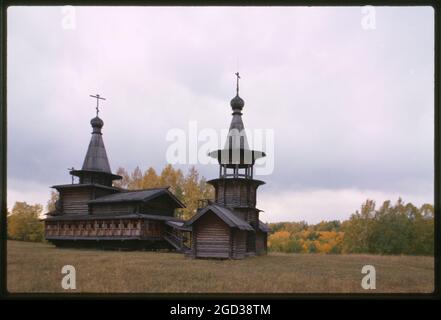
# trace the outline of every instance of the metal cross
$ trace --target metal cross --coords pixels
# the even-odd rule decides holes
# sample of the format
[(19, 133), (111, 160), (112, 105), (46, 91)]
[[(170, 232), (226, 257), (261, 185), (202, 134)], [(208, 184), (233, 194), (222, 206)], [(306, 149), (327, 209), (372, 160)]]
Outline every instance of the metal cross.
[(95, 95), (91, 95), (89, 96), (97, 99), (96, 113), (98, 118), (99, 108), (99, 100), (107, 100), (104, 98), (99, 96), (101, 95), (97, 94), (94, 96)]
[[(68, 169), (70, 172), (76, 169), (73, 167), (72, 168), (68, 168)], [(72, 184), (74, 184), (74, 177), (71, 173), (72, 177)]]
[(236, 72), (235, 74), (237, 78), (237, 86), (236, 90), (237, 92), (237, 96), (239, 93), (239, 78), (240, 80), (239, 72)]

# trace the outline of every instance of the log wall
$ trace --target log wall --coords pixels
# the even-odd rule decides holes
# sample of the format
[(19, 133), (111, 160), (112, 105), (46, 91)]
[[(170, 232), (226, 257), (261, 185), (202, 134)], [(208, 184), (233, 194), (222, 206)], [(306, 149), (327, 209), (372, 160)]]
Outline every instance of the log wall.
[(83, 214), (88, 213), (88, 206), (87, 202), (92, 199), (92, 194), (91, 189), (87, 188), (83, 189), (77, 188), (68, 189), (62, 190), (60, 197), (62, 202), (63, 214)]
[(213, 213), (209, 212), (202, 217), (193, 224), (193, 255), (196, 257), (230, 258), (231, 247), (230, 238), (230, 228), (219, 218)]
[(125, 214), (137, 212), (136, 204), (130, 203), (107, 203), (103, 204), (91, 204), (90, 209), (91, 207), (91, 213), (94, 214), (100, 215), (101, 214)]
[(256, 203), (256, 190), (258, 186), (252, 183), (248, 180), (230, 180), (226, 179), (218, 182), (215, 186), (215, 192), (216, 202), (226, 205), (234, 207), (255, 207)]
[(232, 229), (231, 236), (232, 234), (231, 240), (232, 238), (231, 245), (231, 257), (235, 259), (242, 259), (245, 257), (246, 251), (246, 231)]

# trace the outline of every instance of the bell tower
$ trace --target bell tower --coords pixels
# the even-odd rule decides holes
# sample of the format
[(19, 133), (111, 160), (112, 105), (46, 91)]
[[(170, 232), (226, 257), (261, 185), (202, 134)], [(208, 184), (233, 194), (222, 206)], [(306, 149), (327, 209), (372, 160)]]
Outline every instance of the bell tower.
[(248, 222), (253, 228), (255, 232), (248, 232), (247, 239), (247, 252), (256, 252), (256, 233), (259, 229), (259, 214), (260, 210), (256, 207), (256, 202), (257, 188), (265, 182), (253, 178), (254, 165), (256, 160), (265, 156), (264, 152), (252, 150), (249, 147), (242, 118), (242, 110), (244, 106), (244, 101), (239, 95), (239, 73), (236, 73), (236, 96), (232, 99), (230, 103), (232, 110), (232, 119), (224, 148), (222, 149), (210, 152), (209, 156), (217, 159), (219, 164), (219, 178), (206, 181), (215, 188), (215, 203), (227, 207), (232, 208), (237, 215), (242, 219)]

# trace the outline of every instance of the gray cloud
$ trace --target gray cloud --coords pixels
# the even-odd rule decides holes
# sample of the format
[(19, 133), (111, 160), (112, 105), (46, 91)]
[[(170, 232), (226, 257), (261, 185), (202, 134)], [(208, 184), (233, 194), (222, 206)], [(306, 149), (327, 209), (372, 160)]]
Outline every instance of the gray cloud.
[[(376, 194), (406, 194), (409, 200), (433, 199), (433, 49), (433, 12), (432, 8), (380, 7), (376, 10), (377, 29), (367, 31), (360, 28), (361, 8), (106, 8), (80, 7), (76, 9), (76, 30), (61, 29), (62, 13), (60, 7), (15, 7), (8, 10), (8, 170), (10, 202), (29, 196), (24, 185), (35, 186), (35, 194), (44, 195), (49, 191), (39, 188), (70, 181), (66, 169), (71, 166), (80, 167), (90, 138), (90, 120), (94, 115), (94, 103), (88, 95), (98, 92), (107, 98), (101, 113), (104, 123), (104, 139), (113, 170), (122, 165), (130, 170), (136, 166), (161, 168), (165, 165), (166, 133), (171, 128), (187, 128), (189, 120), (197, 120), (199, 128), (226, 128), (231, 118), (229, 102), (235, 91), (234, 74), (238, 65), (242, 75), (241, 96), (245, 99), (244, 120), (246, 128), (274, 129), (275, 135), (275, 171), (271, 176), (260, 177), (268, 182), (262, 191), (272, 196), (282, 190), (298, 194), (310, 190), (375, 190)], [(197, 165), (205, 177), (215, 177), (218, 169), (212, 165)], [(341, 207), (325, 212), (323, 218), (332, 218)], [(270, 203), (274, 197), (268, 196), (262, 206), (273, 207)]]

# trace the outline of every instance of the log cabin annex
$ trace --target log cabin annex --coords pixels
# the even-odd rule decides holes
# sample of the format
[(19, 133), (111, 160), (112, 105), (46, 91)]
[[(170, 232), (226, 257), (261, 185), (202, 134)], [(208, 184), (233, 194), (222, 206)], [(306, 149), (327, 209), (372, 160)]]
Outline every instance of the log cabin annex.
[(268, 228), (259, 218), (260, 211), (256, 206), (257, 188), (265, 182), (253, 178), (253, 168), (256, 159), (266, 156), (264, 152), (249, 149), (242, 119), (242, 110), (245, 102), (239, 95), (239, 74), (236, 72), (237, 80), (236, 95), (231, 101), (232, 119), (224, 148), (210, 152), (210, 156), (218, 160), (219, 166), (219, 176), (207, 182), (215, 188), (215, 199), (201, 199), (199, 207), (194, 216), (186, 221), (175, 216), (175, 211), (185, 206), (167, 187), (141, 190), (128, 190), (114, 187), (112, 182), (123, 178), (112, 173), (102, 137), (103, 120), (98, 117), (98, 109), (99, 95), (94, 96), (97, 100), (97, 115), (91, 121), (92, 135), (81, 170), (70, 169), (69, 173), (79, 182), (52, 186), (60, 194), (54, 211), (48, 213), (45, 221), (45, 238), (57, 246), (77, 246), (97, 248), (164, 249), (176, 250), (194, 258), (211, 258), (238, 259), (266, 253)]

